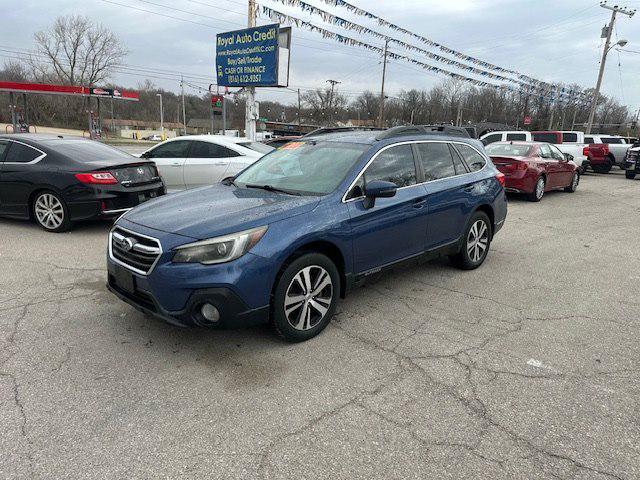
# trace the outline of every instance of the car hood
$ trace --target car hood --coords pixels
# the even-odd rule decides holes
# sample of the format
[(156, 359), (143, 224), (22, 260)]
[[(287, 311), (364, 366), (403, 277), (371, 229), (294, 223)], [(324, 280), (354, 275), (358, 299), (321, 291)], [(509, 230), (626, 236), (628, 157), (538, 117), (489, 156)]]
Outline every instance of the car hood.
[(259, 226), (270, 224), (280, 220), (312, 211), (319, 202), (320, 198), (315, 196), (296, 196), (256, 189), (239, 188), (220, 184), (186, 191), (161, 197), (136, 207), (124, 216), (127, 221), (157, 230), (198, 239), (204, 239), (236, 232)]

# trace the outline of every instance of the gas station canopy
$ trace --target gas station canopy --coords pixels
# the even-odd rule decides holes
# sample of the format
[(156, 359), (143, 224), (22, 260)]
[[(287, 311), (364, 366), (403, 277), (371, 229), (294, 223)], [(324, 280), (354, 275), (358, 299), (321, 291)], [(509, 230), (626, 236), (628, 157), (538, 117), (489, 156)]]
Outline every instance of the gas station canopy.
[(79, 96), (102, 97), (133, 101), (139, 101), (139, 93), (116, 89), (63, 85), (13, 82), (0, 81), (0, 92), (6, 92), (22, 94), (50, 94)]

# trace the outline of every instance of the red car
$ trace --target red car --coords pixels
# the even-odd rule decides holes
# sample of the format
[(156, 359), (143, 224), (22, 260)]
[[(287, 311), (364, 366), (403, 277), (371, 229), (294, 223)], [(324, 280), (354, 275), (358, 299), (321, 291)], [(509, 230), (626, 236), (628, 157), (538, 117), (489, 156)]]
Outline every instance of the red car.
[(530, 200), (536, 202), (541, 200), (545, 192), (553, 190), (562, 189), (567, 192), (575, 192), (579, 183), (580, 176), (578, 166), (567, 158), (553, 144), (538, 142), (496, 142), (487, 146), (486, 151), (499, 171), (505, 175), (505, 188), (507, 192), (523, 193), (527, 194)]

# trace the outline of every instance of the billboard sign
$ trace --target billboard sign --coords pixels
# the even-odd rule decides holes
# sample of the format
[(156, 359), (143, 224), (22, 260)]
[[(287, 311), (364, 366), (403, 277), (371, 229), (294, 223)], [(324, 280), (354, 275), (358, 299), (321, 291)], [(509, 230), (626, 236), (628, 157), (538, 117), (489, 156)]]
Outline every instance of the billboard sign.
[[(273, 86), (286, 86), (288, 82), (288, 67), (286, 74), (286, 78), (278, 79), (282, 76), (282, 69), (279, 64), (282, 49), (278, 44), (282, 42), (281, 31), (278, 24), (269, 25), (218, 34), (216, 40), (216, 71), (217, 85), (226, 87)], [(288, 66), (288, 48), (285, 61)]]

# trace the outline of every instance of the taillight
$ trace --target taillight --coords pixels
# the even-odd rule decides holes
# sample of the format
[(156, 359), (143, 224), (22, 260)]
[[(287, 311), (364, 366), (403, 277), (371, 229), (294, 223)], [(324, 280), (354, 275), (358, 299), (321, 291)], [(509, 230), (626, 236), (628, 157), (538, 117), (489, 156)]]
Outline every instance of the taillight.
[(117, 179), (109, 172), (93, 172), (89, 173), (83, 173), (75, 174), (76, 179), (83, 183), (88, 184), (112, 185), (118, 183)]
[(589, 146), (585, 146), (583, 149), (583, 156), (588, 157), (589, 155)]
[(505, 185), (505, 175), (502, 173), (498, 173), (496, 176), (496, 178), (503, 188)]
[(607, 144), (603, 144), (603, 148), (602, 149), (605, 156), (609, 154), (609, 145)]

